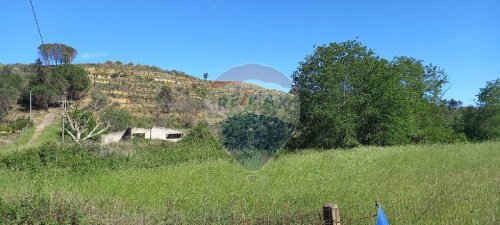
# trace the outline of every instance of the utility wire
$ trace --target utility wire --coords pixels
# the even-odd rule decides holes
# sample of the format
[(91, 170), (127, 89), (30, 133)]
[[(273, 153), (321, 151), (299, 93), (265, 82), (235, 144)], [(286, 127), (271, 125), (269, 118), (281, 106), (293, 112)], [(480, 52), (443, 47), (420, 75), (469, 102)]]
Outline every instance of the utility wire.
[(37, 18), (34, 7), (32, 1), (33, 0), (30, 0), (30, 2), (33, 14), (36, 24), (37, 28), (41, 41), (42, 44), (44, 44), (44, 43), (41, 32)]

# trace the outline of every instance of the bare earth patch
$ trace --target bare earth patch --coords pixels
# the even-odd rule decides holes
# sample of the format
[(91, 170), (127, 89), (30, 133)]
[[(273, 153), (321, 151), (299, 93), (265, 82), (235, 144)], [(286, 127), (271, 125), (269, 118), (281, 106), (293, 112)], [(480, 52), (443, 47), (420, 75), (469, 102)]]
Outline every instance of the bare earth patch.
[(44, 115), (43, 119), (40, 121), (35, 120), (34, 123), (35, 129), (34, 133), (32, 137), (27, 144), (28, 146), (32, 144), (40, 135), (45, 128), (51, 124), (52, 124), (56, 116), (54, 112), (49, 112), (48, 114)]

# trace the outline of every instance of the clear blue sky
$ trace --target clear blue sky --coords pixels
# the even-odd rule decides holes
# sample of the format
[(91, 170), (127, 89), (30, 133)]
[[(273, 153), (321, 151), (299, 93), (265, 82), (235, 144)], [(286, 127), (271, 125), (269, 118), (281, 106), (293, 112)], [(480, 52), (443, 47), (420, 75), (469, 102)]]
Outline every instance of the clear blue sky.
[[(314, 1), (299, 0), (279, 1), (233, 1), (227, 0), (181, 1), (140, 0), (132, 1), (92, 0), (33, 0), (45, 43), (57, 42), (71, 45), (80, 51), (76, 63), (116, 60), (160, 66), (165, 69), (177, 69), (198, 77), (207, 71), (211, 80), (231, 67), (252, 62), (271, 66), (288, 75), (296, 69), (297, 63), (313, 51), (313, 46), (357, 38), (384, 58), (390, 59), (394, 56), (411, 56), (444, 68), (449, 76), (449, 89), (445, 97), (461, 100), (467, 104), (472, 104), (479, 90), (486, 82), (500, 77), (500, 0), (462, 0), (374, 1), (346, 0)], [(0, 0), (0, 63), (32, 63), (37, 56), (37, 47), (40, 43), (28, 0)]]

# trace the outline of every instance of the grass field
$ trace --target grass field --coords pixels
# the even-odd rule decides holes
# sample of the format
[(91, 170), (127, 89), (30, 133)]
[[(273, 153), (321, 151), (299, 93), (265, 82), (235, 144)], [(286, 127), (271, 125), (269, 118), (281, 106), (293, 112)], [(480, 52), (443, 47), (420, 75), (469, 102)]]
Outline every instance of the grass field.
[[(339, 205), (344, 224), (373, 224), (375, 211), (374, 200), (381, 202), (392, 224), (500, 224), (500, 143), (438, 145), (391, 147), (365, 147), (348, 150), (317, 151), (313, 150), (278, 155), (258, 171), (247, 171), (226, 153), (214, 140), (204, 141), (187, 140), (176, 144), (156, 142), (152, 143), (136, 142), (107, 147), (69, 148), (61, 151), (56, 144), (34, 149), (0, 155), (0, 203), (18, 211), (19, 216), (2, 222), (25, 221), (29, 218), (59, 217), (62, 211), (73, 211), (81, 223), (122, 224), (184, 224), (188, 223), (209, 224), (320, 224), (319, 213), (323, 204), (334, 203)], [(48, 210), (36, 211), (37, 206)], [(20, 164), (28, 159), (30, 163)]]

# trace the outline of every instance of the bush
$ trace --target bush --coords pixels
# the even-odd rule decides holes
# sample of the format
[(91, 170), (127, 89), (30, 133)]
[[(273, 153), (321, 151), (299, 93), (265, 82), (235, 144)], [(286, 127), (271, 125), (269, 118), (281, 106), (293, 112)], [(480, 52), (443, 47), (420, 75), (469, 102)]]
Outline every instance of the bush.
[(231, 151), (242, 150), (240, 151), (253, 150), (260, 150), (269, 153), (273, 153), (285, 144), (293, 130), (294, 126), (275, 117), (270, 117), (262, 115), (248, 114), (247, 115), (235, 116), (229, 118), (222, 123), (222, 133), (225, 147)]
[(1, 125), (0, 128), (0, 133), (12, 133), (13, 131), (12, 127), (8, 125)]
[(53, 142), (49, 142), (39, 147), (20, 152), (15, 152), (0, 159), (0, 167), (15, 171), (27, 171), (35, 173), (50, 169), (64, 170), (73, 173), (82, 173), (80, 174), (93, 173), (105, 169), (116, 169), (119, 167), (123, 157), (121, 157), (115, 154), (103, 155), (99, 155), (100, 150), (98, 145), (85, 145), (75, 144), (64, 146), (64, 147)]
[(121, 108), (112, 107), (112, 108), (105, 109), (103, 113), (102, 120), (110, 124), (110, 126), (109, 130), (112, 131), (119, 131), (124, 130), (132, 126), (133, 124), (133, 120), (134, 120), (133, 116), (127, 109)]
[(14, 124), (14, 126), (16, 130), (20, 130), (26, 127), (27, 126), (32, 126), (33, 123), (32, 122), (29, 118), (20, 118), (16, 119), (16, 120)]
[(187, 136), (187, 138), (185, 138), (185, 141), (199, 141), (203, 140), (214, 139), (215, 138), (211, 132), (207, 124), (205, 123), (198, 123), (195, 127), (190, 130)]
[(98, 110), (107, 105), (108, 99), (106, 95), (99, 91), (94, 91), (91, 96), (91, 106), (93, 110)]
[(27, 126), (32, 126), (32, 122), (27, 118), (19, 118), (14, 121), (8, 121), (8, 124), (0, 125), (0, 133), (13, 133), (13, 132), (21, 130)]

